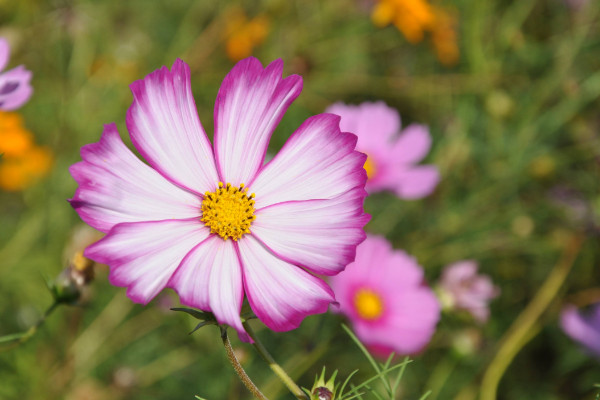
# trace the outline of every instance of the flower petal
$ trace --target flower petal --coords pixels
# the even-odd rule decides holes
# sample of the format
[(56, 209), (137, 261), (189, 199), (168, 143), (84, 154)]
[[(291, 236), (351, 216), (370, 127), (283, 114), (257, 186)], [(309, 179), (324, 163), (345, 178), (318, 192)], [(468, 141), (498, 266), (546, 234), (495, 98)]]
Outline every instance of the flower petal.
[(84, 146), (81, 151), (82, 161), (70, 167), (70, 172), (79, 185), (71, 204), (86, 223), (103, 232), (108, 232), (116, 223), (191, 218), (200, 216), (200, 198), (172, 184), (161, 175), (136, 157), (122, 142), (115, 124), (105, 125), (103, 133), (99, 142)]
[(208, 190), (213, 190), (219, 180), (214, 163), (214, 157), (210, 143), (200, 123), (191, 90), (189, 66), (178, 58), (173, 65), (171, 71), (164, 67), (131, 84), (134, 100), (127, 114), (127, 126), (134, 145), (151, 166), (173, 182), (182, 187), (201, 194)]
[(339, 128), (339, 116), (331, 114), (320, 114), (307, 119), (289, 139), (275, 158), (260, 170), (254, 182), (249, 185), (251, 191), (256, 193), (256, 209), (280, 202), (333, 198), (356, 187), (363, 188), (367, 177), (363, 166), (366, 159), (365, 155), (354, 150), (357, 137), (351, 133), (341, 132)]
[(430, 165), (424, 165), (422, 166), (415, 166), (408, 169), (404, 168), (392, 168), (388, 169), (386, 175), (382, 180), (381, 185), (395, 192), (400, 197), (406, 199), (418, 199), (426, 196), (432, 193), (439, 181), (440, 177), (437, 167)]
[(430, 149), (432, 140), (427, 126), (418, 124), (411, 124), (403, 130), (393, 146), (391, 150), (390, 158), (392, 156), (396, 163), (403, 164), (413, 164), (419, 162), (426, 156)]
[(367, 344), (373, 344), (393, 348), (397, 354), (415, 354), (424, 348), (431, 339), (440, 316), (440, 306), (433, 292), (427, 286), (403, 291), (396, 291), (393, 301), (386, 305), (394, 310), (387, 313), (388, 317), (377, 323), (355, 320), (355, 328), (358, 336)]
[(104, 238), (87, 248), (84, 255), (97, 262), (109, 265), (110, 269), (109, 281), (114, 285), (128, 288), (127, 293), (129, 298), (138, 303), (146, 304), (166, 286), (178, 266), (186, 255), (196, 245), (206, 239), (210, 231), (196, 219), (129, 223), (116, 224)]
[(296, 266), (290, 264), (276, 257), (271, 253), (252, 236), (248, 235), (237, 242), (244, 275), (244, 286), (250, 305), (257, 316), (266, 326), (275, 331), (285, 331), (297, 328), (306, 316), (313, 314), (326, 312), (329, 304), (335, 300), (333, 293), (325, 282)]
[(336, 103), (327, 108), (325, 112), (335, 114), (341, 116), (340, 127), (342, 131), (354, 133), (358, 138), (357, 149), (369, 153), (379, 153), (388, 149), (389, 143), (396, 133), (400, 131), (401, 122), (397, 110), (389, 107), (383, 102), (366, 102), (359, 105), (347, 105), (343, 103)]
[(0, 74), (0, 109), (8, 111), (16, 109), (23, 105), (28, 100), (32, 94), (33, 90), (30, 84), (32, 73), (24, 68), (23, 66), (19, 66), (4, 73)]
[(279, 59), (271, 63), (264, 69), (256, 58), (250, 57), (237, 63), (223, 81), (216, 100), (214, 117), (215, 125), (215, 149), (218, 167), (222, 180), (233, 184), (248, 183), (263, 164), (269, 140), (273, 131), (289, 106), (301, 92), (303, 79), (295, 74), (282, 80), (283, 61)]
[(279, 203), (262, 209), (256, 212), (256, 218), (251, 227), (252, 233), (280, 258), (290, 263), (304, 266), (317, 274), (334, 275), (344, 269), (346, 265), (354, 260), (357, 245), (365, 239), (363, 227), (370, 218), (363, 210), (363, 202), (366, 192), (361, 188), (356, 188), (349, 192), (329, 200), (315, 200)]
[(219, 323), (230, 325), (237, 330), (242, 340), (249, 341), (249, 338), (243, 328), (240, 317), (240, 313), (244, 296), (241, 269), (234, 242), (230, 240), (226, 241), (216, 235), (211, 235), (205, 240), (188, 253), (171, 279), (168, 285), (178, 293), (182, 304), (214, 313)]
[[(597, 357), (600, 357), (600, 325), (598, 325), (597, 317), (592, 316), (591, 318), (582, 315), (574, 305), (567, 305), (562, 309), (560, 324), (564, 332), (572, 339), (578, 342)], [(600, 313), (600, 306), (596, 305), (592, 311), (596, 313)]]

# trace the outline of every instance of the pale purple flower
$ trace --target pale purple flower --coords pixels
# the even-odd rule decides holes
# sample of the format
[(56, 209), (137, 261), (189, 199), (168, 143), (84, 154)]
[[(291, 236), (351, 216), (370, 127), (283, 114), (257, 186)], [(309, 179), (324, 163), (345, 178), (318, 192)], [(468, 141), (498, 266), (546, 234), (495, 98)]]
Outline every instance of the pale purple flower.
[(600, 359), (600, 303), (596, 303), (586, 312), (580, 312), (575, 306), (571, 305), (565, 306), (561, 313), (561, 317), (560, 324), (562, 329), (570, 338), (579, 343), (589, 352)]
[[(30, 82), (32, 74), (21, 65), (5, 72), (0, 72), (0, 106), (0, 110), (8, 111), (16, 109), (22, 106), (30, 97), (33, 91)], [(1, 71), (7, 66), (10, 54), (10, 47), (6, 39), (0, 38), (0, 71)]]
[(164, 288), (174, 288), (184, 305), (212, 312), (219, 322), (235, 328), (242, 339), (248, 340), (239, 317), (245, 297), (259, 319), (274, 331), (286, 331), (297, 327), (307, 315), (324, 312), (335, 299), (330, 286), (312, 274), (335, 275), (354, 259), (357, 244), (365, 239), (363, 227), (370, 217), (363, 212), (366, 175), (364, 169), (365, 155), (355, 151), (356, 135), (339, 131), (339, 116), (328, 114), (316, 115), (305, 121), (270, 162), (263, 164), (268, 144), (272, 133), (290, 104), (301, 92), (302, 78), (294, 74), (282, 80), (283, 61), (276, 60), (264, 68), (256, 58), (239, 61), (225, 78), (216, 99), (214, 149), (200, 123), (191, 90), (189, 66), (179, 59), (170, 70), (166, 66), (131, 84), (134, 100), (127, 114), (127, 125), (133, 144), (149, 165), (142, 162), (124, 145), (114, 124), (106, 125), (100, 141), (83, 147), (81, 151), (82, 160), (69, 169), (79, 186), (71, 203), (84, 221), (108, 235), (87, 249), (85, 256), (110, 266), (111, 284), (128, 288), (127, 294), (135, 302), (146, 304)]
[(488, 305), (489, 301), (496, 297), (500, 294), (500, 290), (492, 282), (489, 276), (478, 274), (478, 266), (476, 262), (471, 260), (467, 260), (454, 263), (444, 268), (440, 282), (441, 295), (444, 302), (448, 308), (468, 311), (478, 322), (483, 323), (487, 321), (490, 313)]
[(358, 246), (355, 261), (347, 266), (346, 270), (336, 276), (331, 278), (330, 282), (339, 303), (339, 310), (349, 318), (357, 335), (367, 346), (378, 354), (384, 356), (392, 352), (399, 354), (413, 354), (423, 349), (431, 339), (440, 316), (440, 305), (432, 290), (424, 284), (424, 274), (422, 269), (414, 258), (400, 250), (393, 250), (392, 246), (382, 237), (368, 235), (366, 240)]
[(427, 126), (418, 124), (412, 124), (401, 130), (401, 123), (399, 113), (381, 101), (372, 103), (366, 102), (356, 106), (337, 103), (327, 108), (326, 112), (334, 113), (342, 117), (340, 126), (343, 131), (349, 131), (354, 133), (358, 136), (357, 149), (368, 156), (365, 166), (368, 176), (366, 188), (369, 193), (387, 190), (392, 191), (399, 197), (405, 199), (417, 199), (431, 194), (439, 181), (439, 174), (437, 168), (432, 165), (415, 165), (427, 155), (431, 146), (431, 139)]

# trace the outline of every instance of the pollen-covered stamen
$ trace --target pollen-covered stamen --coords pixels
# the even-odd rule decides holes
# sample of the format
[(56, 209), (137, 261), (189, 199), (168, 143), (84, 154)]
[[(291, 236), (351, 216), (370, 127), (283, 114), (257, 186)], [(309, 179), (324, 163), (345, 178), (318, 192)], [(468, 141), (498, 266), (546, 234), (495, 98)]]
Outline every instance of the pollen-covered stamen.
[(374, 320), (379, 318), (383, 314), (384, 308), (383, 300), (379, 294), (369, 289), (361, 288), (356, 293), (354, 297), (354, 304), (357, 314), (362, 318), (366, 320)]
[(254, 193), (247, 195), (247, 190), (242, 182), (239, 187), (235, 187), (228, 183), (225, 185), (220, 181), (215, 192), (206, 192), (201, 208), (202, 214), (201, 220), (206, 226), (210, 228), (211, 232), (219, 235), (225, 240), (232, 238), (235, 242), (245, 234), (250, 232), (250, 225), (255, 218), (254, 211)]

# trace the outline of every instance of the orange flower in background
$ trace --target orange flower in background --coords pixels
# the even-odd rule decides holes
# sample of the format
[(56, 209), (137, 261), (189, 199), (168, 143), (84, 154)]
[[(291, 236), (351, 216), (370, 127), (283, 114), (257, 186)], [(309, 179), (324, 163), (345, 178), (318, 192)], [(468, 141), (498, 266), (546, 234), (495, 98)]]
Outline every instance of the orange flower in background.
[(379, 0), (372, 14), (372, 20), (376, 26), (383, 27), (392, 24), (401, 31), (408, 41), (414, 44), (422, 41), (426, 31), (430, 30), (434, 22), (435, 16), (431, 5), (425, 0)]
[(35, 146), (32, 134), (24, 128), (22, 118), (19, 114), (0, 111), (0, 189), (8, 191), (17, 191), (22, 190), (34, 183), (37, 180), (47, 174), (50, 169), (53, 160), (52, 153), (46, 148)]
[(457, 34), (455, 29), (456, 21), (452, 16), (443, 10), (435, 7), (436, 23), (431, 30), (431, 38), (438, 60), (443, 64), (448, 66), (455, 65), (459, 59), (459, 51), (457, 41)]
[(249, 20), (245, 13), (240, 9), (237, 8), (231, 11), (230, 16), (227, 20), (226, 31), (226, 51), (228, 56), (232, 61), (236, 62), (244, 58), (251, 56), (255, 47), (263, 43), (269, 31), (269, 21), (267, 17), (262, 15)]
[(432, 42), (438, 58), (443, 65), (453, 65), (458, 61), (459, 55), (456, 33), (454, 29), (455, 21), (446, 11), (430, 4), (425, 0), (378, 0), (371, 15), (371, 19), (376, 26), (383, 27), (392, 24), (401, 32), (410, 43), (415, 44), (421, 42), (428, 31), (431, 35)]

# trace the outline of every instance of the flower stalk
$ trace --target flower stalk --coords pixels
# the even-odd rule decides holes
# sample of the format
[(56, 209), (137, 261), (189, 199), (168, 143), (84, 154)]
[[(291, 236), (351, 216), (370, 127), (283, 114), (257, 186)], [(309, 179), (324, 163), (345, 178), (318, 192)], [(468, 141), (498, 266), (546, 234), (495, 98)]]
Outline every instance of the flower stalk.
[(244, 328), (253, 341), (253, 345), (261, 356), (269, 365), (271, 369), (280, 380), (281, 380), (294, 396), (300, 400), (308, 400), (308, 398), (304, 392), (283, 369), (274, 359), (258, 339), (250, 325), (246, 320), (243, 323)]
[(60, 303), (56, 300), (45, 312), (42, 316), (34, 325), (30, 327), (27, 331), (3, 336), (0, 337), (0, 343), (15, 342), (10, 346), (6, 347), (5, 350), (6, 350), (24, 343), (34, 336), (38, 329), (42, 326), (45, 321), (57, 307)]
[(241, 380), (246, 387), (252, 394), (255, 398), (263, 400), (268, 400), (266, 396), (263, 395), (247, 374), (240, 363), (235, 354), (232, 347), (227, 334), (226, 328), (221, 327), (221, 338), (223, 343), (226, 350), (227, 356), (234, 369)]

